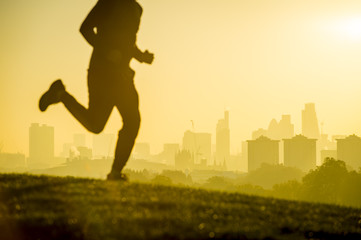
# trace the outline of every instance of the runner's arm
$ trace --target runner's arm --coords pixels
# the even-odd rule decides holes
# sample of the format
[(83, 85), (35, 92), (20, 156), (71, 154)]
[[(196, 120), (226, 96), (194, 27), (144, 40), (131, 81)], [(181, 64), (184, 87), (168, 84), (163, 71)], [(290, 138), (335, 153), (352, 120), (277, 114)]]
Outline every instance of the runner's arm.
[(90, 12), (86, 18), (83, 22), (80, 28), (80, 32), (85, 39), (90, 45), (94, 47), (96, 45), (97, 39), (97, 35), (95, 31), (95, 27), (96, 28), (99, 21), (99, 17), (103, 17), (101, 15), (103, 9), (102, 6), (102, 0), (99, 0), (92, 10)]

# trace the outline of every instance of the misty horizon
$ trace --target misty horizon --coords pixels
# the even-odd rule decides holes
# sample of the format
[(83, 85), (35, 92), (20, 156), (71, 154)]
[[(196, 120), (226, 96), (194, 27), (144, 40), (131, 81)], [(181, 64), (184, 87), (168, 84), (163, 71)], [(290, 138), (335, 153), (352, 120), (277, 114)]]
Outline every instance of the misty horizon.
[[(323, 123), (323, 132), (330, 134), (361, 135), (359, 124), (361, 117), (351, 106), (361, 100), (357, 91), (360, 87), (358, 60), (361, 50), (357, 43), (361, 40), (360, 19), (356, 12), (361, 6), (353, 1), (344, 1), (340, 3), (327, 3), (327, 9), (323, 2), (306, 3), (263, 3), (230, 1), (228, 5), (220, 4), (215, 1), (196, 1), (193, 8), (188, 8), (186, 3), (179, 1), (172, 3), (161, 1), (153, 2), (139, 1), (146, 9), (140, 26), (139, 45), (154, 49), (158, 57), (151, 70), (132, 61), (132, 66), (137, 72), (135, 83), (140, 93), (140, 108), (143, 119), (138, 142), (152, 142), (152, 151), (161, 152), (163, 143), (179, 142), (185, 130), (192, 128), (190, 121), (194, 121), (196, 131), (214, 133), (215, 125), (225, 109), (230, 108), (231, 152), (235, 153), (241, 149), (240, 142), (249, 139), (253, 130), (266, 128), (270, 120), (274, 118), (279, 121), (282, 114), (291, 114), (296, 133), (301, 131), (301, 110), (306, 102), (316, 102), (318, 120)], [(3, 23), (12, 22), (15, 30), (24, 28), (25, 32), (13, 31), (11, 26), (4, 25), (1, 63), (4, 70), (0, 72), (1, 82), (2, 95), (1, 107), (4, 116), (0, 129), (4, 152), (27, 152), (27, 128), (31, 123), (38, 122), (56, 127), (59, 144), (69, 141), (74, 133), (85, 133), (83, 129), (69, 117), (58, 117), (64, 115), (63, 110), (53, 109), (45, 116), (38, 112), (36, 105), (37, 97), (50, 81), (60, 77), (65, 81), (67, 88), (79, 97), (81, 102), (86, 102), (85, 75), (91, 48), (85, 45), (78, 32), (81, 19), (96, 1), (90, 1), (73, 4), (73, 8), (65, 10), (63, 3), (52, 3), (44, 1), (30, 8), (26, 0), (16, 6), (7, 1), (1, 2), (1, 19)], [(112, 133), (121, 127), (120, 118), (113, 114), (104, 132)], [(170, 15), (158, 9), (168, 9), (176, 14)], [(67, 20), (62, 22), (64, 11), (67, 15)], [(187, 51), (182, 51), (180, 41)], [(61, 150), (56, 143), (56, 153)], [(172, 23), (176, 31), (169, 28)], [(173, 131), (160, 131), (165, 128)], [(218, 9), (215, 15), (212, 9)], [(47, 12), (53, 14), (50, 19)], [(38, 56), (34, 62), (32, 56)]]

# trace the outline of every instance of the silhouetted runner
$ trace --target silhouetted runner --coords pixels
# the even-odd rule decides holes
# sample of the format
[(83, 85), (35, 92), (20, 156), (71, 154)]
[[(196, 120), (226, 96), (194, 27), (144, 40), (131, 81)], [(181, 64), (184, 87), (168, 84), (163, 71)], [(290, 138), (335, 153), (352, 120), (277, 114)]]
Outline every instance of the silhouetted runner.
[(99, 0), (81, 25), (80, 31), (89, 44), (93, 46), (93, 51), (88, 70), (88, 80), (89, 104), (87, 108), (78, 103), (75, 98), (67, 92), (61, 80), (57, 80), (53, 82), (48, 91), (44, 93), (39, 102), (39, 107), (41, 111), (45, 111), (49, 105), (62, 102), (69, 111), (85, 128), (94, 133), (100, 133), (104, 128), (114, 106), (116, 106), (123, 119), (123, 126), (119, 133), (118, 139), (115, 151), (115, 157), (111, 171), (106, 178), (109, 180), (127, 180), (125, 175), (121, 173), (130, 155), (138, 133), (140, 122), (138, 95), (133, 82), (134, 76), (134, 72), (129, 66), (130, 61), (133, 57), (140, 62), (144, 62), (150, 64), (153, 62), (153, 54), (147, 51), (141, 52), (136, 45), (136, 36), (138, 31), (142, 9), (140, 5), (134, 0)]

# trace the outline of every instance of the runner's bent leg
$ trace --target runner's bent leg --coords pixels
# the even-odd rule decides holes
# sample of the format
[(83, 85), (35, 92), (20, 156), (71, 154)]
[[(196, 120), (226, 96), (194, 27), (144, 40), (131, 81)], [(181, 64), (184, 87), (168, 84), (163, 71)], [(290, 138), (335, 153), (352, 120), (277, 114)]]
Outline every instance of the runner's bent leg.
[(79, 103), (77, 101), (74, 97), (67, 92), (64, 93), (61, 98), (61, 101), (68, 110), (85, 128), (91, 132), (95, 133), (99, 133), (103, 130), (106, 123), (109, 117), (114, 106), (114, 104), (109, 97), (110, 94), (108, 93), (109, 89), (104, 84), (103, 79), (106, 74), (98, 73), (91, 73), (89, 70), (88, 78), (89, 100), (89, 105), (87, 109)]
[(67, 92), (62, 95), (62, 101), (64, 105), (73, 116), (89, 131), (93, 133), (99, 133), (103, 130), (113, 108), (112, 104), (97, 104), (99, 103), (90, 104), (88, 109), (83, 106), (79, 103), (77, 101), (73, 96)]

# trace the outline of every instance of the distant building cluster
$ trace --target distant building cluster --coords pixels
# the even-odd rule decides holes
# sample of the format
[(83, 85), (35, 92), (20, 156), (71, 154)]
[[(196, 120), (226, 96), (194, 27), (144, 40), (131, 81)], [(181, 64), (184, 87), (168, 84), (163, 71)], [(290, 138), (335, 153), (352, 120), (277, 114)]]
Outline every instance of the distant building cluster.
[[(188, 130), (184, 133), (181, 149), (178, 145), (164, 145), (164, 152), (159, 155), (165, 157), (165, 152), (170, 152), (174, 157), (174, 165), (176, 169), (183, 170), (187, 169), (192, 170), (196, 169), (205, 170), (227, 170), (227, 165), (232, 162), (230, 151), (230, 139), (229, 116), (229, 111), (224, 111), (224, 118), (219, 120), (216, 126), (216, 137), (215, 152), (213, 152), (212, 141), (212, 135), (209, 133), (199, 132)], [(173, 146), (171, 152), (169, 146)]]
[[(136, 142), (129, 165), (138, 169), (153, 164), (155, 168), (164, 168), (168, 166), (180, 170), (215, 170), (252, 171), (258, 168), (263, 164), (283, 164), (289, 167), (294, 167), (306, 172), (321, 164), (324, 159), (329, 157), (345, 161), (348, 167), (357, 170), (361, 167), (361, 138), (355, 135), (348, 136), (342, 135), (333, 135), (330, 140), (329, 135), (322, 133), (322, 123), (320, 130), (314, 103), (307, 103), (302, 111), (302, 127), (301, 134), (295, 135), (295, 128), (290, 115), (282, 115), (281, 120), (271, 119), (267, 129), (260, 128), (252, 133), (252, 139), (240, 143), (242, 148), (240, 155), (230, 155), (230, 136), (229, 111), (224, 111), (224, 117), (219, 119), (215, 127), (215, 144), (212, 144), (212, 133), (194, 131), (194, 123), (192, 122), (193, 129), (185, 131), (181, 143), (165, 143), (162, 152), (155, 155), (151, 154), (150, 144), (145, 142)], [(72, 142), (64, 143), (59, 157), (54, 155), (54, 127), (33, 123), (29, 128), (29, 157), (19, 153), (13, 154), (0, 152), (0, 169), (6, 169), (27, 167), (32, 168), (42, 168), (51, 166), (57, 163), (69, 163), (81, 160), (110, 159), (114, 158), (114, 151), (117, 137), (113, 134), (105, 134), (93, 135), (91, 146), (87, 145), (86, 134), (74, 134)]]
[(302, 111), (302, 134), (294, 136), (294, 126), (291, 122), (290, 115), (283, 115), (281, 121), (277, 122), (274, 118), (270, 123), (268, 129), (258, 129), (252, 133), (252, 140), (248, 140), (243, 148), (247, 155), (248, 171), (254, 170), (260, 167), (263, 163), (272, 164), (283, 164), (286, 166), (298, 168), (305, 172), (315, 168), (318, 162), (321, 163), (327, 157), (338, 159), (345, 161), (348, 166), (356, 170), (361, 167), (361, 139), (355, 135), (347, 137), (343, 135), (337, 135), (333, 136), (331, 142), (328, 138), (328, 135), (320, 132), (314, 103), (307, 103)]
[(291, 116), (289, 115), (282, 115), (282, 119), (278, 122), (274, 119), (270, 122), (268, 129), (263, 129), (261, 128), (257, 130), (252, 133), (252, 139), (254, 140), (262, 136), (268, 137), (268, 138), (276, 140), (280, 140), (286, 138), (292, 138), (294, 135), (294, 126), (291, 122)]

